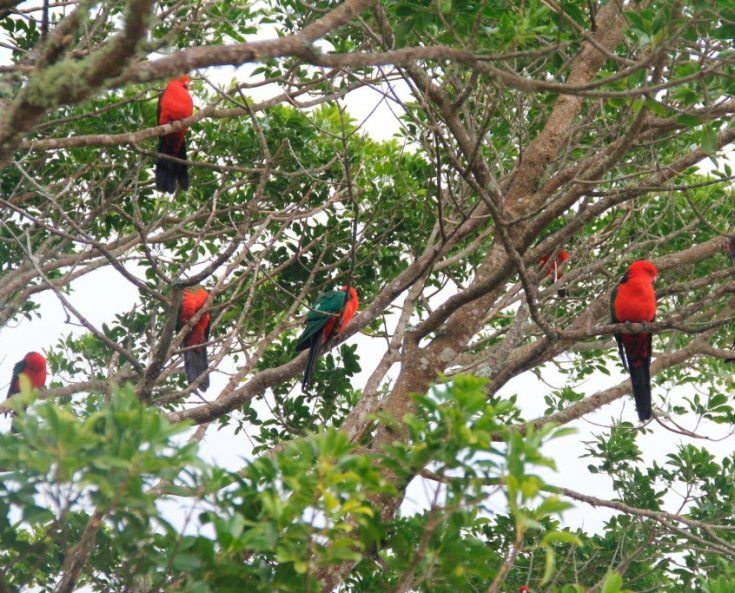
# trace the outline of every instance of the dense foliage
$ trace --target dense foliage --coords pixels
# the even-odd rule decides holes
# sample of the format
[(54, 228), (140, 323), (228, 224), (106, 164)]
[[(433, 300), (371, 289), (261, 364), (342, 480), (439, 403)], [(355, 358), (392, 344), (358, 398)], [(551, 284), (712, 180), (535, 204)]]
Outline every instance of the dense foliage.
[[(0, 318), (6, 375), (28, 349), (44, 351), (50, 369), (45, 389), (24, 389), (5, 404), (18, 431), (0, 433), (0, 591), (187, 591), (516, 592), (521, 585), (551, 593), (653, 591), (723, 593), (735, 589), (735, 456), (713, 437), (733, 432), (735, 269), (727, 252), (733, 217), (732, 169), (727, 157), (735, 135), (735, 6), (730, 0), (497, 0), (260, 2), (153, 0), (29, 3), (0, 0), (0, 167)], [(609, 292), (629, 263), (645, 257), (660, 271), (652, 364), (655, 420), (638, 426), (609, 322)], [(156, 125), (156, 101), (167, 80), (187, 71), (197, 109), (186, 124), (191, 189), (170, 195), (156, 192), (153, 176), (157, 137), (173, 128)], [(293, 350), (305, 314), (319, 293), (344, 285), (358, 287), (361, 310), (343, 334), (325, 346), (310, 397), (298, 386), (307, 356)], [(198, 394), (181, 371), (186, 328), (174, 328), (182, 289), (199, 283), (209, 291), (211, 388)], [(572, 490), (544, 447), (562, 436), (576, 476), (607, 477), (610, 496)], [(598, 507), (612, 514), (600, 529), (570, 528), (569, 516), (593, 515)], [(556, 284), (540, 260), (564, 248), (572, 254)], [(239, 459), (235, 469), (217, 461), (221, 442)], [(64, 309), (64, 326), (47, 324), (51, 305)]]

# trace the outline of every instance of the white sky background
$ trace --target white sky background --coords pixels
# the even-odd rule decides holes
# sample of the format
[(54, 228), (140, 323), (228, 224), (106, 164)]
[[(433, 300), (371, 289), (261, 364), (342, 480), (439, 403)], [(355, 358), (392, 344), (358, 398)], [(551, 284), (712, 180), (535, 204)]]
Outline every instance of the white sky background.
[[(614, 498), (610, 478), (603, 474), (590, 474), (586, 468), (590, 460), (580, 459), (586, 448), (583, 442), (593, 440), (592, 436), (619, 419), (637, 421), (632, 397), (626, 397), (572, 423), (579, 433), (549, 443), (543, 448), (546, 454), (556, 460), (558, 472), (539, 472), (548, 482), (602, 498)], [(0, 341), (6, 347), (0, 358), (0, 379), (6, 390), (14, 363), (30, 350), (42, 351), (52, 346), (66, 333), (83, 334), (85, 329), (65, 321), (67, 317), (61, 304), (51, 291), (46, 291), (34, 299), (41, 307), (43, 319), (31, 321), (24, 320), (0, 329)], [(138, 299), (137, 289), (111, 269), (100, 269), (74, 282), (73, 291), (67, 299), (97, 327), (112, 320), (116, 313), (129, 310)], [(391, 104), (378, 92), (365, 88), (350, 94), (344, 102), (356, 122), (364, 122), (363, 131), (377, 140), (389, 139), (400, 127), (395, 115), (401, 108)], [(201, 445), (202, 456), (212, 463), (232, 469), (241, 469), (250, 449), (246, 436), (233, 434), (233, 428), (220, 429), (212, 425)], [(718, 458), (731, 453), (734, 442), (732, 437), (719, 442), (696, 441), (668, 431), (655, 422), (649, 425), (653, 433), (638, 439), (647, 465), (655, 460), (662, 464), (666, 454), (676, 449), (677, 444), (687, 442), (706, 447)], [(545, 407), (543, 396), (551, 390), (530, 373), (525, 373), (509, 382), (500, 392), (505, 395), (518, 394), (519, 405), (527, 419), (542, 415)], [(584, 527), (586, 531), (600, 531), (604, 521), (612, 514), (605, 508), (594, 509), (576, 502), (576, 509), (565, 513), (563, 523), (571, 527)], [(412, 482), (402, 509), (408, 513), (426, 507), (435, 484), (418, 479)], [(363, 371), (355, 380), (356, 385), (362, 385), (377, 361), (369, 352), (375, 348), (372, 339), (362, 335), (351, 338), (358, 343)], [(628, 378), (617, 364), (608, 376), (598, 373), (589, 378), (583, 389), (589, 395)], [(208, 78), (226, 83), (235, 75), (241, 80), (247, 80), (251, 66), (239, 68), (224, 68), (203, 72)], [(227, 378), (214, 371), (207, 397), (215, 397), (224, 386)], [(546, 380), (559, 388), (563, 385), (565, 378), (549, 364)], [(170, 519), (179, 524), (183, 521), (187, 509), (177, 510), (172, 504), (165, 504), (172, 515)], [(258, 89), (248, 93), (257, 101), (275, 93), (273, 89)], [(669, 510), (677, 511), (680, 500), (673, 490), (667, 497)], [(726, 435), (729, 427), (715, 426), (713, 437)], [(504, 508), (504, 498), (489, 502), (501, 512)], [(654, 404), (660, 399), (663, 389), (654, 385)], [(9, 420), (0, 417), (0, 430), (8, 430)], [(686, 391), (682, 388), (669, 395), (673, 398), (683, 397)], [(401, 97), (407, 97), (407, 89), (396, 87)], [(271, 36), (262, 34), (251, 39)], [(0, 53), (0, 62), (4, 61), (4, 54)]]

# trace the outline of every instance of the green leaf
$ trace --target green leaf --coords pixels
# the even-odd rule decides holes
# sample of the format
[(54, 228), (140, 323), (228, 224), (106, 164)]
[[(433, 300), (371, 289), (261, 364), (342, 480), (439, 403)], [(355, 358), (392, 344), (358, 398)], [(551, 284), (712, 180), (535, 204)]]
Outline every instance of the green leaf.
[(707, 155), (714, 155), (717, 151), (717, 131), (712, 125), (705, 125), (702, 129), (700, 139), (701, 148)]
[(618, 593), (621, 591), (623, 582), (622, 576), (616, 572), (610, 572), (606, 577), (604, 581), (601, 589), (601, 593)]

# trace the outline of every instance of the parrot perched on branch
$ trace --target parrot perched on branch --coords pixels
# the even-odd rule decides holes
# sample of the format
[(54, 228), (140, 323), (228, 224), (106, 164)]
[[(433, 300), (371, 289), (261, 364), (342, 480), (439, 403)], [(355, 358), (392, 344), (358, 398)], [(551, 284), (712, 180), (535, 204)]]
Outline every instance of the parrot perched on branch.
[[(548, 263), (551, 255), (544, 255), (539, 261), (539, 266), (547, 272), (547, 276), (551, 278), (552, 283), (555, 283), (564, 276), (561, 269), (566, 262), (570, 260), (571, 256), (570, 253), (561, 247), (554, 261), (549, 265)], [(563, 288), (558, 290), (558, 296), (563, 298), (567, 296), (567, 291)]]
[[(610, 301), (611, 323), (649, 323), (654, 321), (656, 310), (656, 298), (653, 285), (658, 273), (654, 264), (645, 260), (639, 260), (632, 263), (612, 292)], [(644, 421), (651, 417), (650, 363), (652, 352), (652, 334), (647, 332), (633, 334), (627, 333), (616, 333), (615, 337), (623, 365), (630, 375), (637, 412), (640, 420)]]
[[(210, 312), (204, 312), (184, 339), (184, 346), (188, 348), (183, 353), (188, 384), (192, 384), (200, 375), (208, 369), (208, 359), (205, 345), (209, 338), (211, 316)], [(186, 325), (203, 306), (210, 295), (203, 287), (198, 286), (184, 288), (179, 315), (179, 322), (177, 326), (177, 331)], [(208, 374), (202, 381), (199, 387), (201, 391), (206, 391), (210, 384)]]
[[(15, 364), (9, 388), (7, 394), (7, 399), (21, 392), (21, 377), (25, 377), (33, 388), (40, 388), (45, 385), (47, 374), (46, 360), (42, 354), (32, 351), (26, 354), (24, 358)], [(10, 431), (16, 432), (14, 425)]]
[(343, 286), (339, 289), (323, 293), (318, 296), (313, 308), (307, 315), (305, 328), (297, 340), (296, 347), (297, 352), (309, 348), (309, 354), (302, 384), (302, 392), (308, 392), (311, 385), (314, 368), (322, 347), (335, 335), (341, 333), (356, 313), (358, 306), (358, 295), (356, 289), (350, 286)]
[[(185, 75), (170, 81), (159, 99), (158, 106), (158, 125), (167, 124), (190, 117), (193, 113), (193, 102), (188, 90), (189, 77)], [(187, 190), (189, 186), (188, 173), (188, 166), (168, 159), (159, 157), (156, 163), (155, 175), (156, 179), (156, 188), (160, 191), (171, 193), (175, 193), (177, 185), (183, 190)], [(158, 153), (169, 155), (185, 160), (187, 159), (185, 136), (187, 129), (164, 135), (159, 138)]]

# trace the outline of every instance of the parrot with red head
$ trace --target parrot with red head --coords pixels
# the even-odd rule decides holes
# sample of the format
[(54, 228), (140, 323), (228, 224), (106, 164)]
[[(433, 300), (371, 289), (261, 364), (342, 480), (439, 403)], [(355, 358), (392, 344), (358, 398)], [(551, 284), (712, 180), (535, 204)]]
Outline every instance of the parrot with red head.
[[(7, 399), (21, 392), (21, 377), (24, 376), (33, 388), (40, 388), (45, 385), (47, 374), (46, 360), (42, 354), (32, 351), (26, 354), (23, 359), (15, 364), (9, 388), (7, 394)], [(11, 432), (18, 432), (13, 424)]]
[[(639, 260), (632, 263), (611, 294), (610, 309), (612, 323), (649, 323), (654, 321), (656, 310), (656, 298), (653, 285), (658, 273), (654, 264), (646, 260)], [(639, 419), (643, 421), (651, 417), (650, 363), (652, 352), (652, 334), (648, 332), (635, 333), (615, 333), (619, 352), (624, 368), (629, 372)]]
[(314, 368), (322, 347), (326, 343), (337, 334), (341, 334), (357, 311), (358, 305), (358, 295), (356, 289), (350, 286), (343, 286), (339, 289), (319, 294), (312, 310), (308, 312), (306, 319), (306, 326), (296, 343), (296, 350), (301, 351), (309, 348), (309, 354), (302, 384), (302, 392), (308, 392), (311, 385)]
[[(206, 347), (206, 343), (209, 339), (211, 316), (210, 312), (205, 312), (194, 325), (184, 339), (184, 345), (187, 349), (184, 352), (185, 369), (187, 380), (190, 385), (209, 368)], [(179, 313), (179, 322), (177, 326), (177, 331), (184, 327), (204, 305), (210, 294), (202, 287), (197, 286), (185, 288), (182, 295), (182, 301)], [(197, 388), (202, 391), (206, 391), (210, 384), (209, 377), (207, 374)]]
[[(563, 277), (561, 270), (565, 263), (571, 259), (571, 256), (569, 252), (561, 247), (554, 261), (550, 264), (548, 263), (552, 255), (544, 255), (539, 261), (539, 266), (547, 272), (547, 276), (551, 278), (551, 282), (554, 283)], [(567, 290), (563, 288), (558, 290), (558, 296), (563, 298), (567, 296)]]
[[(163, 125), (190, 117), (193, 113), (193, 101), (188, 89), (189, 77), (185, 75), (171, 80), (159, 98), (158, 107), (158, 124)], [(156, 187), (160, 192), (175, 193), (178, 185), (183, 191), (189, 188), (188, 166), (165, 158), (158, 158), (155, 171)], [(187, 129), (167, 134), (159, 137), (158, 153), (173, 156), (186, 161), (186, 142), (185, 137)]]
[(530, 592), (530, 588), (526, 585), (522, 585), (521, 587), (520, 585), (518, 592), (521, 593), (528, 593)]
[(7, 396), (8, 399), (21, 391), (20, 386), (20, 379), (21, 375), (25, 375), (33, 388), (39, 388), (45, 385), (47, 374), (46, 359), (38, 352), (31, 351), (27, 353), (23, 359), (14, 365), (13, 373)]

